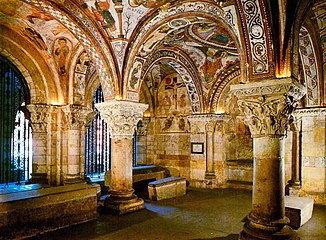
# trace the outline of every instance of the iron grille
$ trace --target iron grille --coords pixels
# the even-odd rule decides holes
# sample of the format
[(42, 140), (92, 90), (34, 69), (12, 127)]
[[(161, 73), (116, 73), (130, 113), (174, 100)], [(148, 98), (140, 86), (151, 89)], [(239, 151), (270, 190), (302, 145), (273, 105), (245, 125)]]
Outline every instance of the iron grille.
[(29, 178), (31, 171), (31, 158), (32, 140), (31, 127), (28, 119), (29, 115), (25, 105), (29, 103), (29, 90), (23, 77), (15, 66), (5, 59), (0, 56), (0, 76), (1, 80), (0, 91), (0, 117), (1, 121), (0, 130), (0, 183), (5, 183), (7, 186), (9, 182), (15, 182), (19, 184)]

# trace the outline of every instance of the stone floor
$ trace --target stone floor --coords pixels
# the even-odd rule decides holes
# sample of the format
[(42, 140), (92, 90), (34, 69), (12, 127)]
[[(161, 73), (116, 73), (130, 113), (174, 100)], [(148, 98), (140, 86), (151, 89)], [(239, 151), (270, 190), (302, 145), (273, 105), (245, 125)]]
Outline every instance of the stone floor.
[[(251, 191), (230, 189), (216, 190), (206, 190), (202, 189), (188, 188), (187, 195), (177, 198), (164, 200), (157, 202), (146, 201), (144, 210), (121, 216), (116, 216), (105, 214), (99, 214), (98, 219), (93, 221), (41, 235), (30, 239), (37, 240), (73, 240), (100, 239), (129, 240), (228, 240), (237, 239), (238, 235), (242, 228), (242, 218), (250, 211), (251, 205)], [(302, 240), (326, 240), (326, 206), (322, 206), (314, 205), (313, 218), (297, 231)]]

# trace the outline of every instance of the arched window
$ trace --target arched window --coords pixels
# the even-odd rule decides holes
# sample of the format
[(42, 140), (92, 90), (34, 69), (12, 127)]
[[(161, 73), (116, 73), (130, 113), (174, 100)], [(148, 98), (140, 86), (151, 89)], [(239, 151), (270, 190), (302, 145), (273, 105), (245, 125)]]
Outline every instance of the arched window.
[(100, 177), (102, 173), (111, 169), (111, 140), (107, 132), (107, 125), (101, 117), (100, 114), (95, 107), (95, 103), (99, 103), (104, 101), (104, 99), (101, 86), (100, 86), (95, 93), (93, 97), (93, 110), (98, 112), (98, 113), (91, 122), (86, 132), (85, 139), (85, 172), (87, 176), (93, 177), (97, 176)]
[[(99, 112), (95, 107), (95, 103), (99, 103), (104, 101), (104, 97), (103, 95), (101, 85), (94, 94), (92, 104), (93, 110), (98, 112), (98, 113), (91, 122), (86, 132), (85, 137), (85, 172), (87, 176), (94, 177), (100, 177), (105, 172), (111, 169), (111, 154), (115, 154), (111, 152), (111, 139), (107, 131), (107, 125), (101, 117)], [(137, 166), (137, 160), (136, 137), (136, 131), (135, 133), (133, 143), (133, 167)]]
[(17, 184), (28, 179), (31, 173), (31, 154), (32, 146), (31, 127), (28, 119), (29, 117), (29, 113), (26, 108), (26, 105), (30, 102), (29, 90), (25, 80), (16, 67), (7, 60), (0, 56), (0, 118), (1, 122), (0, 127), (0, 183), (5, 183), (7, 186), (9, 182), (16, 182)]

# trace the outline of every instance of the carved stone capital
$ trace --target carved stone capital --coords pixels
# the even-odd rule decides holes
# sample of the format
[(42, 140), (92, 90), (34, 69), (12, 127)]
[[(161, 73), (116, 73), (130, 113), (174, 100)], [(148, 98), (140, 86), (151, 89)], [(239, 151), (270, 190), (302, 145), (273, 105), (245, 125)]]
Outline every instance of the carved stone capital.
[(144, 117), (141, 122), (140, 121), (137, 125), (137, 135), (140, 136), (145, 136), (147, 135), (148, 127), (150, 120), (150, 118), (148, 117)]
[(302, 116), (298, 116), (294, 114), (293, 113), (293, 117), (292, 122), (290, 126), (291, 131), (297, 132), (301, 132), (302, 128)]
[(101, 103), (95, 104), (95, 106), (100, 112), (101, 116), (105, 121), (108, 125), (108, 130), (113, 137), (124, 138), (132, 138), (137, 125), (138, 121), (142, 119), (144, 111), (148, 108), (148, 105), (146, 104), (139, 103), (127, 101), (121, 101), (114, 99)]
[(253, 137), (260, 137), (269, 135), (276, 137), (281, 137), (285, 135), (288, 125), (293, 119), (291, 115), (297, 105), (297, 101), (304, 95), (303, 87), (298, 83), (290, 78), (283, 79), (263, 81), (263, 82), (252, 83), (243, 85), (237, 85), (231, 86), (231, 90), (238, 99), (238, 103), (240, 110), (244, 115), (245, 119), (244, 120), (249, 127)]
[(92, 119), (96, 113), (95, 111), (94, 111), (90, 108), (78, 105), (67, 105), (62, 107), (62, 111), (64, 112), (70, 130), (71, 129), (81, 129), (89, 124)]
[(30, 122), (31, 120), (31, 126), (34, 133), (37, 132), (47, 132), (47, 127), (50, 120), (50, 112), (52, 107), (50, 105), (42, 104), (31, 104), (26, 106), (29, 111), (30, 111), (31, 115)]

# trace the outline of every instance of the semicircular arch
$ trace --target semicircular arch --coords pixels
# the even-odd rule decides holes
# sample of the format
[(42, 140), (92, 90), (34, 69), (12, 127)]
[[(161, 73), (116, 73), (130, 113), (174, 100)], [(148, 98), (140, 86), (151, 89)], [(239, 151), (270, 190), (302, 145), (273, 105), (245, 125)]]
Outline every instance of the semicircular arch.
[[(176, 20), (183, 18), (187, 15), (189, 18), (191, 12), (191, 20), (196, 21), (202, 19), (210, 20), (212, 22), (218, 23), (225, 28), (225, 29), (234, 40), (236, 48), (231, 50), (236, 50), (240, 56), (241, 60), (245, 54), (242, 50), (242, 44), (240, 40), (240, 33), (235, 22), (238, 17), (230, 15), (237, 13), (230, 11), (225, 11), (215, 4), (206, 2), (184, 2), (182, 3), (174, 3), (177, 5), (171, 5), (168, 10), (159, 9), (146, 19), (143, 22), (135, 31), (135, 33), (132, 37), (132, 42), (126, 55), (127, 61), (125, 67), (126, 71), (124, 77), (123, 95), (125, 99), (137, 101), (139, 92), (129, 88), (129, 82), (132, 76), (132, 72), (137, 66), (138, 62), (143, 63), (147, 61), (147, 56), (141, 56), (141, 48), (143, 43), (152, 36), (161, 41), (165, 38), (166, 34), (164, 34), (165, 29), (161, 29), (168, 23), (175, 21), (175, 27), (171, 30), (175, 31), (187, 25), (182, 26), (182, 21), (180, 21), (180, 25), (177, 25)], [(143, 77), (139, 77), (139, 80)]]

